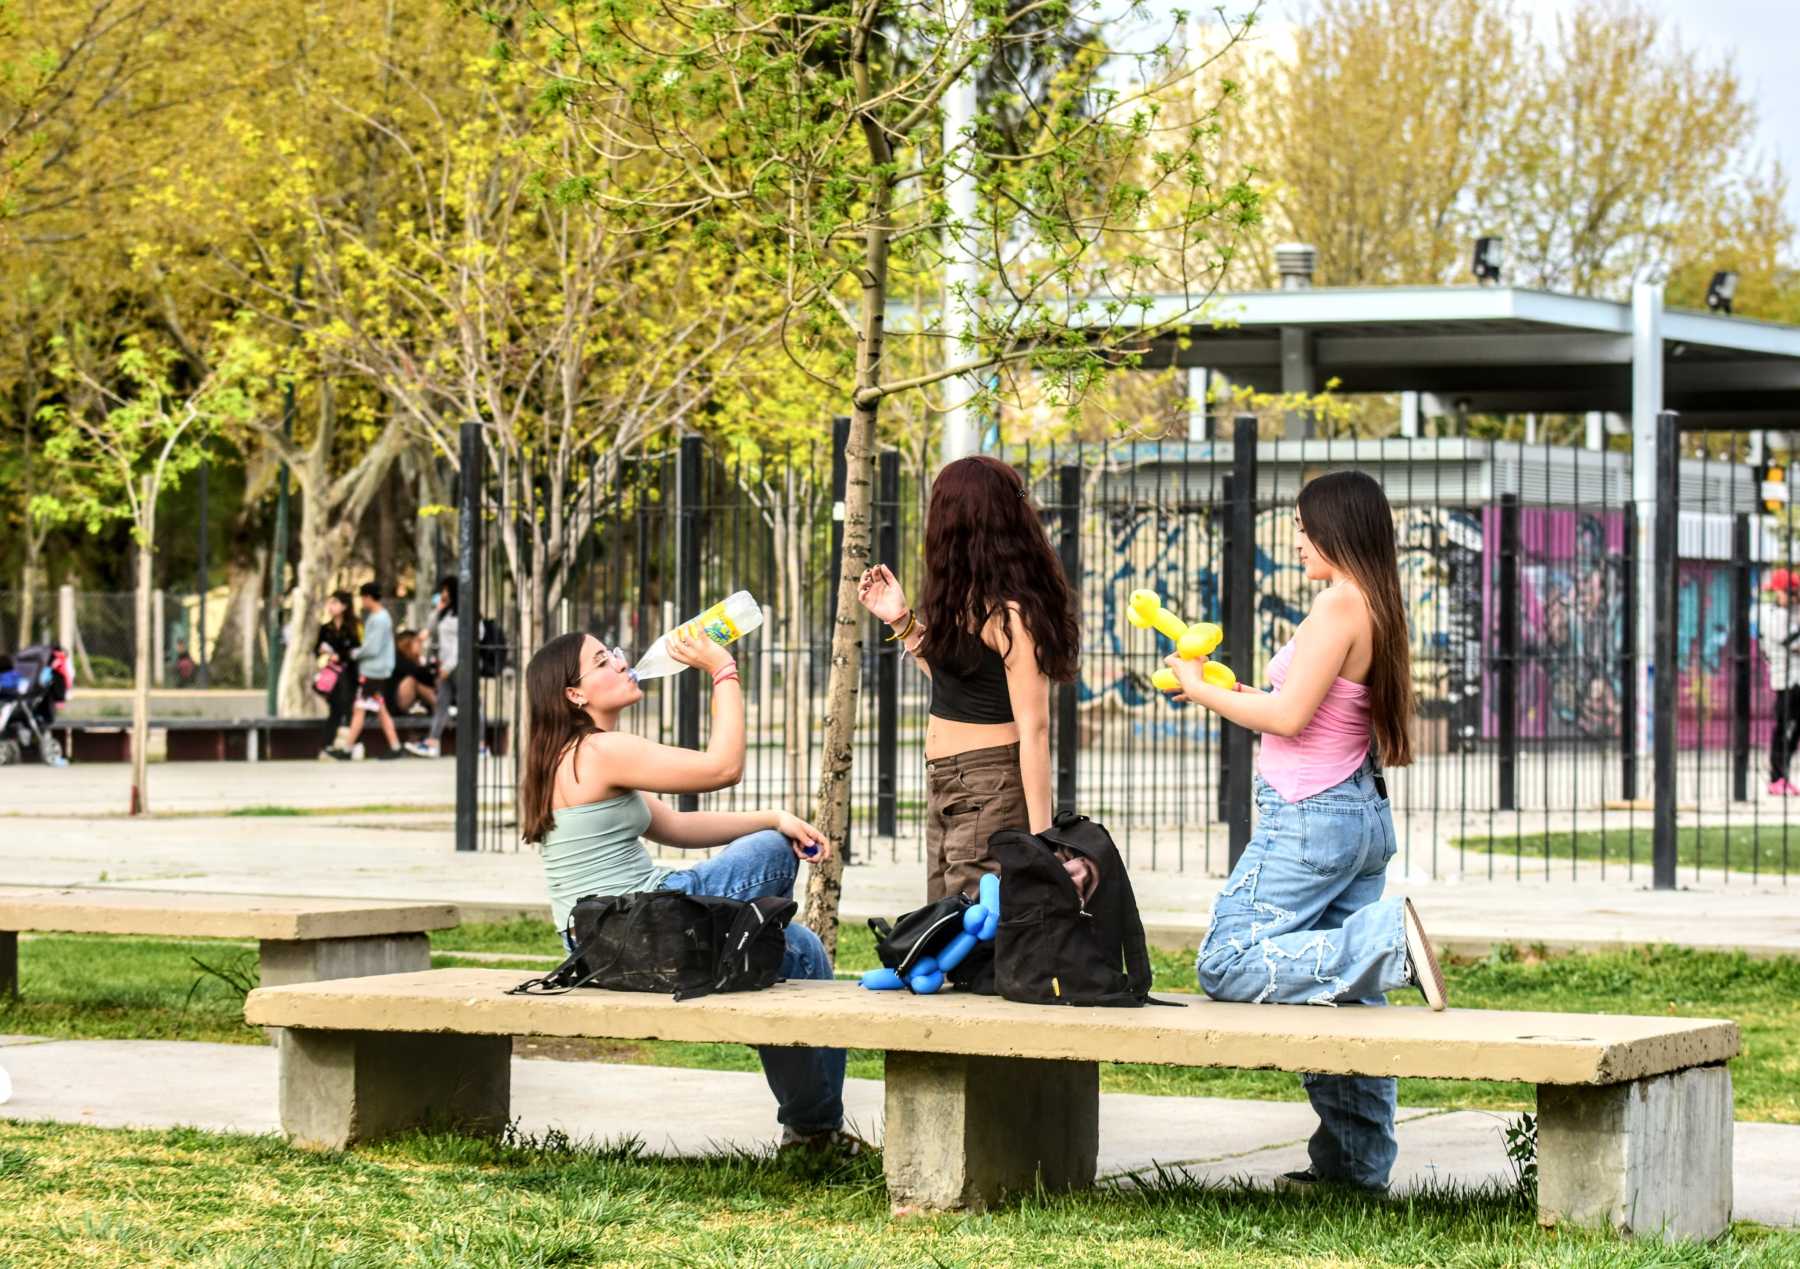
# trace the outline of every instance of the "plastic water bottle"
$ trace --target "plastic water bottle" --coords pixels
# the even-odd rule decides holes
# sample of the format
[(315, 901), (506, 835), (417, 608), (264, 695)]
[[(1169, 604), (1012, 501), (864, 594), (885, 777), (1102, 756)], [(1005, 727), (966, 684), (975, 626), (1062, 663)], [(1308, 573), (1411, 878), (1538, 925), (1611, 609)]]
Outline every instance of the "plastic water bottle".
[(631, 672), (638, 681), (673, 675), (686, 668), (669, 653), (668, 646), (671, 634), (689, 628), (724, 647), (762, 625), (762, 610), (749, 592), (741, 589), (670, 632), (659, 637), (642, 656)]

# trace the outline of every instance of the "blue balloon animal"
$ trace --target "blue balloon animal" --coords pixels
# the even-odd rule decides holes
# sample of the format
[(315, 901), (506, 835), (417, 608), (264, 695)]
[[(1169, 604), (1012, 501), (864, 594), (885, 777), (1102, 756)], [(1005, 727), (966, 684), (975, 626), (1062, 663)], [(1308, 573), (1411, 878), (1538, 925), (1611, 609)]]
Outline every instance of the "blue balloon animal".
[(962, 929), (938, 955), (923, 957), (910, 968), (908, 979), (904, 981), (896, 970), (884, 968), (869, 971), (859, 980), (865, 989), (886, 991), (899, 990), (909, 985), (914, 994), (934, 994), (943, 988), (947, 975), (963, 961), (979, 942), (992, 942), (996, 937), (1000, 912), (998, 875), (986, 874), (981, 878), (978, 889), (978, 900), (965, 911)]

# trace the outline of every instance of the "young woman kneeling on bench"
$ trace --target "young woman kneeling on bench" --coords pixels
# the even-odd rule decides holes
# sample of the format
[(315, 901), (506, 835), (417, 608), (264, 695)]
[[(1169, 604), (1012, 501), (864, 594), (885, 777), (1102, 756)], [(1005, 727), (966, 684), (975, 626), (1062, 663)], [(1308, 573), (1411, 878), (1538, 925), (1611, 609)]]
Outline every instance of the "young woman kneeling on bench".
[[(731, 654), (704, 638), (671, 637), (671, 655), (704, 675), (713, 687), (710, 740), (704, 752), (664, 745), (619, 730), (620, 714), (643, 697), (622, 653), (585, 634), (566, 634), (550, 641), (531, 659), (526, 673), (531, 729), (522, 793), (524, 840), (540, 843), (554, 919), (567, 944), (569, 915), (578, 897), (664, 889), (738, 899), (791, 896), (803, 851), (811, 861), (825, 858), (831, 847), (819, 830), (785, 811), (680, 812), (650, 792), (697, 794), (729, 787), (741, 778), (745, 751), (744, 701)], [(782, 1148), (862, 1150), (862, 1143), (842, 1129), (845, 1053), (841, 1049), (770, 1047), (758, 1050), (783, 1129)], [(802, 925), (790, 924), (782, 973), (788, 979), (832, 979), (832, 966), (818, 937)], [(687, 869), (658, 869), (643, 843), (642, 838), (684, 849), (724, 848)]]
[[(1364, 472), (1340, 471), (1320, 476), (1301, 488), (1295, 522), (1299, 561), (1308, 580), (1323, 585), (1292, 638), (1266, 669), (1273, 690), (1225, 689), (1204, 681), (1201, 660), (1168, 659), (1186, 699), (1262, 736), (1255, 789), (1260, 816), (1256, 831), (1217, 898), (1197, 966), (1200, 988), (1213, 999), (1280, 1004), (1383, 1006), (1386, 992), (1415, 985), (1435, 1011), (1445, 1008), (1446, 985), (1411, 901), (1383, 896), (1386, 870), (1397, 843), (1382, 769), (1410, 763), (1413, 693), (1406, 614), (1398, 575), (1394, 519), (1381, 485)], [(1310, 1169), (1284, 1178), (1293, 1187), (1323, 1181), (1385, 1191), (1396, 1155), (1396, 1084), (1393, 1078), (1305, 1075), (1302, 1080), (1322, 1124), (1309, 1144)]]

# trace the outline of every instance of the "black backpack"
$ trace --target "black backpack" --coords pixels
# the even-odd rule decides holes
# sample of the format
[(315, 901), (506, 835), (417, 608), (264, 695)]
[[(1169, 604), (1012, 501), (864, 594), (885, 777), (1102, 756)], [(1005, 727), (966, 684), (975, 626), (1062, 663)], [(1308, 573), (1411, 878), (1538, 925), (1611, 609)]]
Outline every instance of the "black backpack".
[(557, 970), (508, 990), (510, 994), (559, 994), (581, 987), (672, 994), (678, 1002), (715, 993), (764, 989), (778, 981), (786, 947), (784, 930), (798, 908), (793, 900), (768, 898), (746, 901), (669, 891), (648, 891), (619, 896), (586, 896), (576, 902), (569, 923), (575, 951)]
[[(1133, 890), (1115, 845), (1104, 828), (1086, 817), (1065, 812), (1040, 836), (1015, 828), (995, 832), (988, 849), (1001, 863), (1001, 919), (996, 942), (995, 977), (1000, 996), (1027, 1003), (1125, 1007), (1178, 1003), (1151, 999), (1152, 972)], [(1096, 889), (1085, 909), (1057, 851), (1085, 856), (1099, 872)]]
[[(876, 954), (882, 965), (898, 974), (907, 991), (911, 993), (910, 969), (921, 959), (941, 953), (964, 927), (965, 913), (976, 902), (966, 895), (958, 894), (944, 897), (897, 918), (891, 925), (883, 918), (872, 918), (867, 922), (876, 939)], [(951, 986), (985, 995), (996, 995), (994, 966), (995, 943), (978, 941), (961, 963), (945, 975)]]

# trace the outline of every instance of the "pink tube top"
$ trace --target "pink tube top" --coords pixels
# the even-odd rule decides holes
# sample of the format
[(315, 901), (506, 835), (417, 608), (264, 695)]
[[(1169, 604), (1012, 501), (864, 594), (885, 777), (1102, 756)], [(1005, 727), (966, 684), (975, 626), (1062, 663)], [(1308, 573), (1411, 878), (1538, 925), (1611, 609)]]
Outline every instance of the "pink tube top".
[[(1371, 745), (1370, 711), (1367, 686), (1355, 683), (1337, 676), (1310, 722), (1293, 738), (1264, 733), (1261, 739), (1258, 769), (1265, 781), (1287, 802), (1297, 802), (1327, 790), (1355, 773), (1366, 759)], [(1268, 680), (1277, 694), (1286, 680), (1295, 647), (1291, 639), (1268, 665)]]

